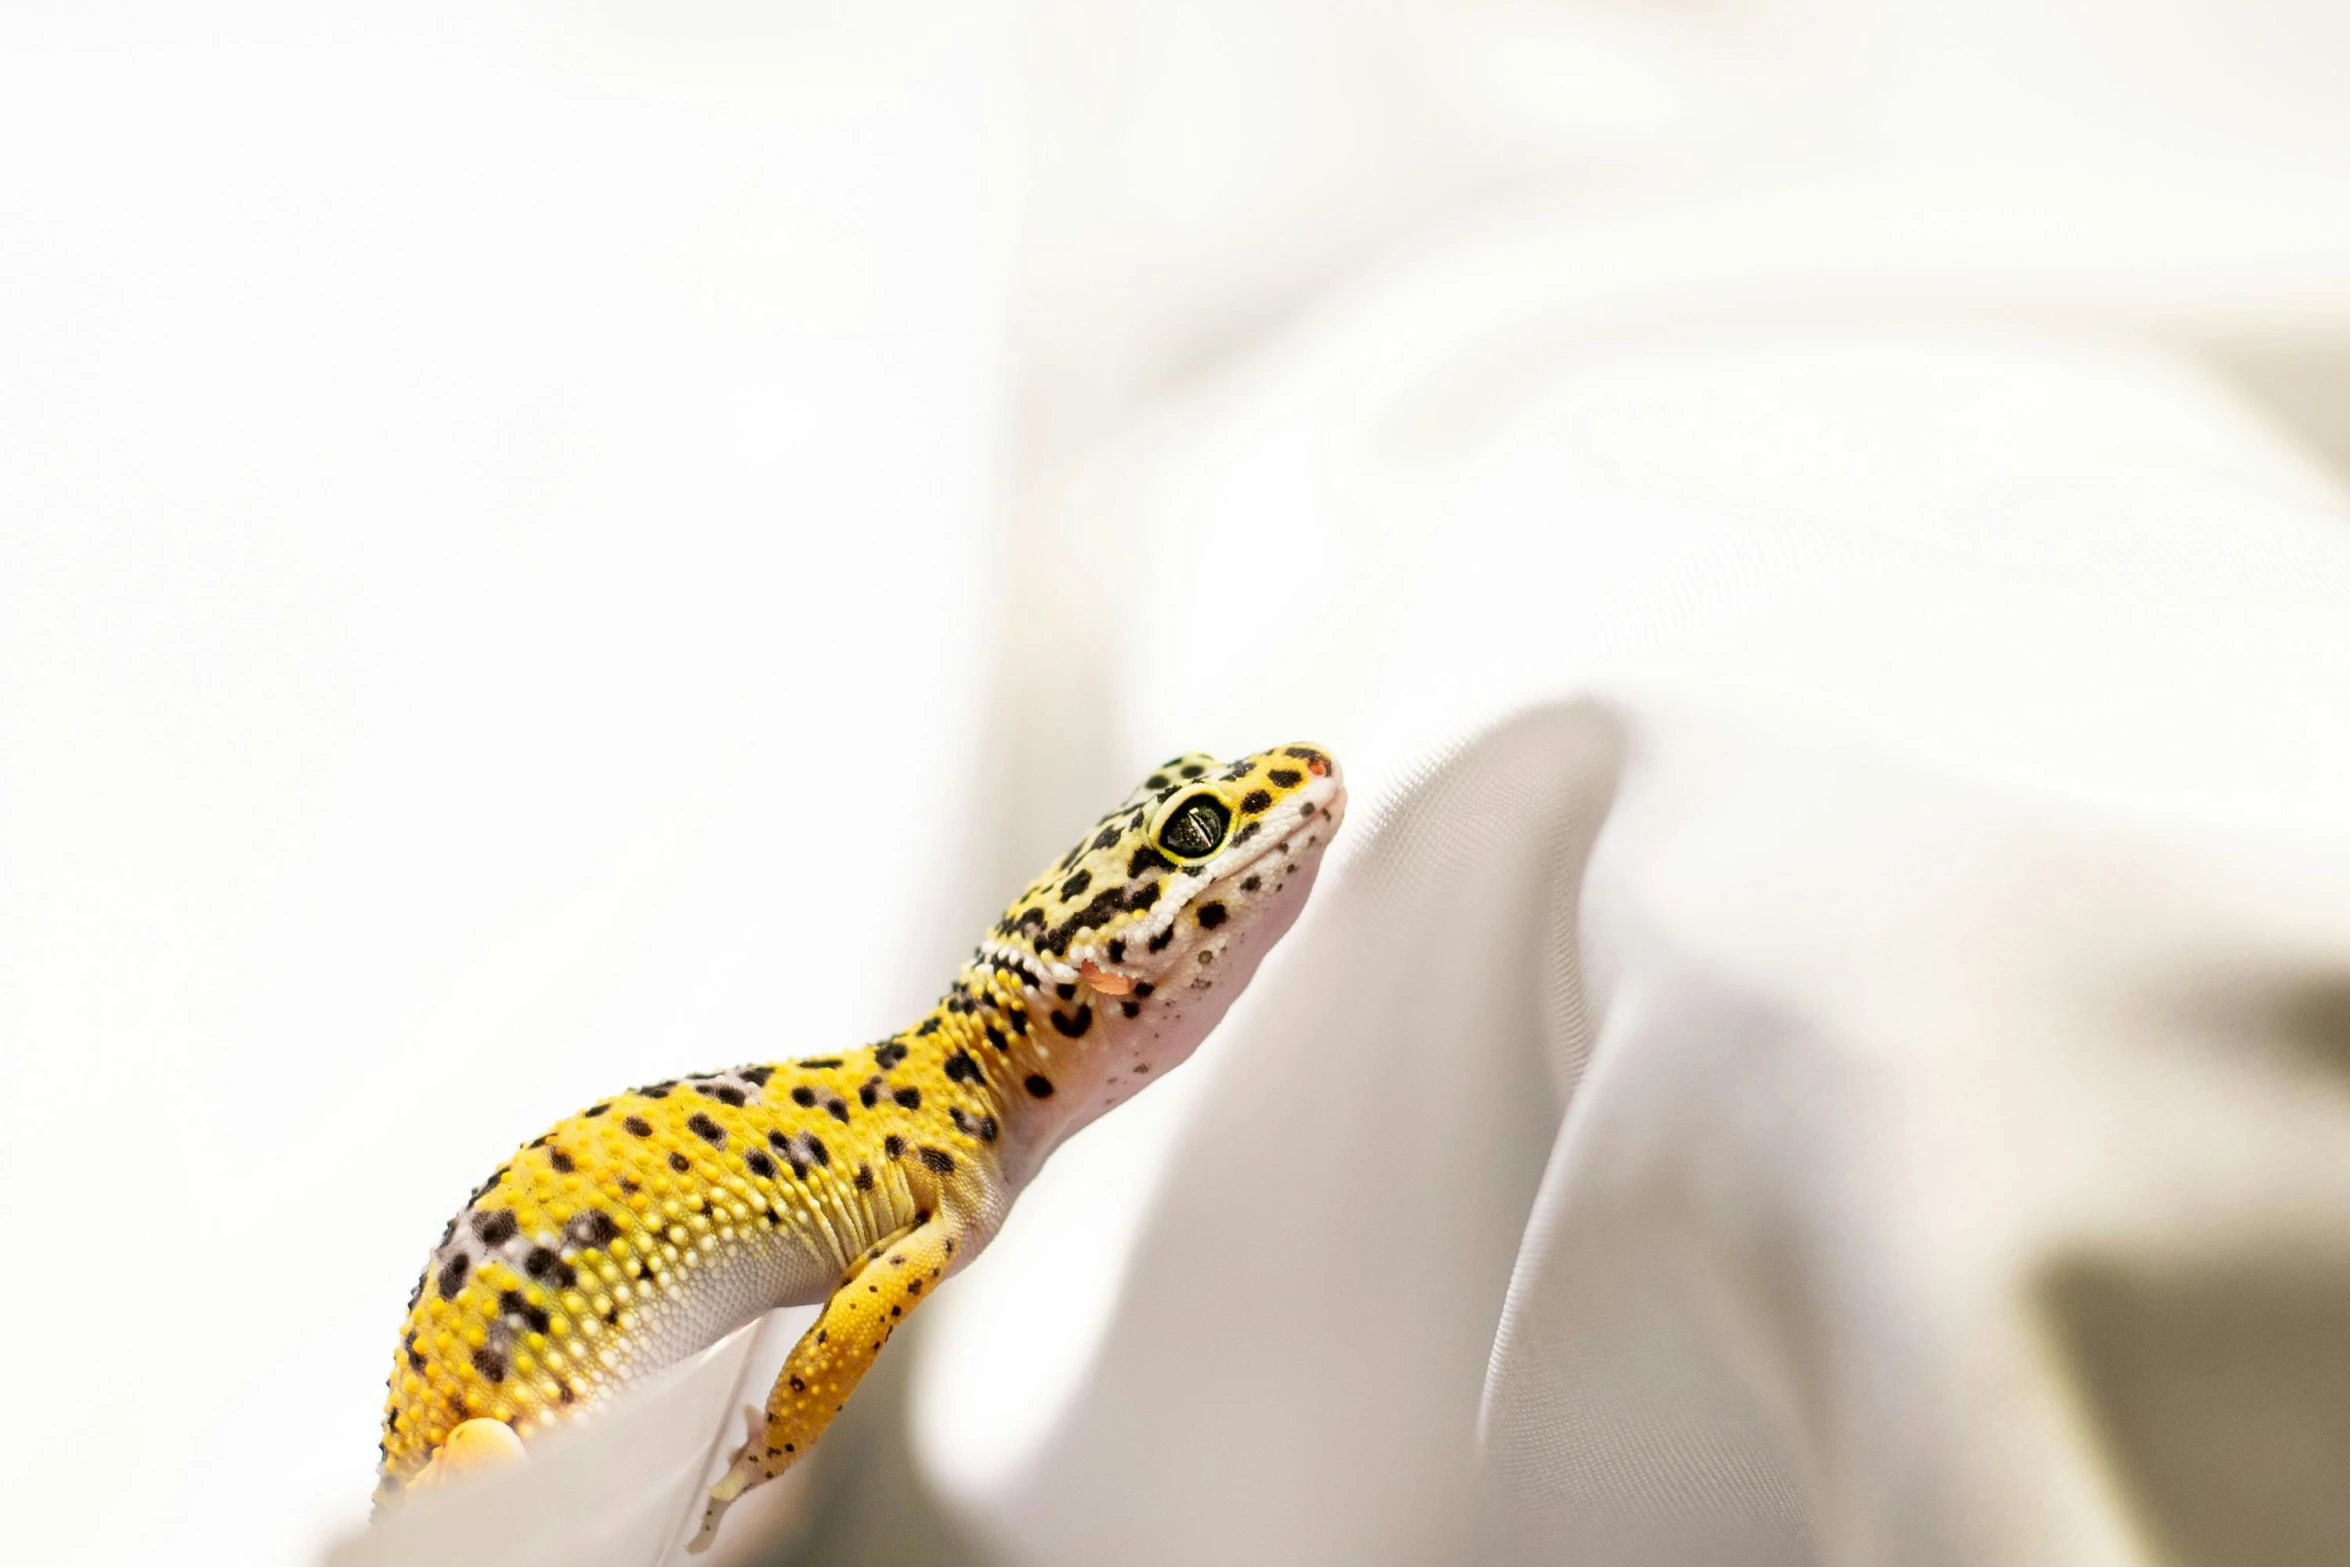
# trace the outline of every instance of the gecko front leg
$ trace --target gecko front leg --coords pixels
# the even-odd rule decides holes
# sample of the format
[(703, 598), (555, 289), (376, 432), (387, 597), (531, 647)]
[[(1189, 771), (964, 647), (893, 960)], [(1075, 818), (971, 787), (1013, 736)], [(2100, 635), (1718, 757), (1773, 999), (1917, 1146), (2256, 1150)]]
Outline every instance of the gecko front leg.
[(763, 1417), (722, 1478), (711, 1487), (701, 1526), (686, 1548), (697, 1555), (710, 1547), (726, 1509), (745, 1492), (789, 1470), (821, 1436), (899, 1324), (944, 1275), (957, 1250), (955, 1227), (941, 1212), (871, 1247), (831, 1294), (819, 1316), (792, 1348), (768, 1396)]

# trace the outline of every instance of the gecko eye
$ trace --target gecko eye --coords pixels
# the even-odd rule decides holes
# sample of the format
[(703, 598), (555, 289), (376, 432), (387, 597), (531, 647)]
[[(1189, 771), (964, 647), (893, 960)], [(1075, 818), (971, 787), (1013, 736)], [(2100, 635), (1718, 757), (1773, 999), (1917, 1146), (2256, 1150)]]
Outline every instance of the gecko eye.
[(1201, 793), (1183, 801), (1174, 809), (1157, 833), (1157, 844), (1170, 855), (1180, 860), (1199, 860), (1214, 854), (1223, 844), (1230, 822), (1230, 813), (1220, 800), (1212, 794)]

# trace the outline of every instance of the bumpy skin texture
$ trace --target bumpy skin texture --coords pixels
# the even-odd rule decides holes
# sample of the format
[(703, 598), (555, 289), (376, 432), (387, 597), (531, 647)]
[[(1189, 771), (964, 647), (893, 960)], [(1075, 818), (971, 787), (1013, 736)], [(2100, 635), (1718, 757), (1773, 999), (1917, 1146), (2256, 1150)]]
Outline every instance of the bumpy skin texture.
[(988, 1244), (1018, 1191), (1059, 1141), (1187, 1057), (1295, 917), (1345, 810), (1343, 780), (1326, 751), (1290, 744), (1227, 765), (1193, 754), (1160, 767), (1010, 905), (930, 1014), (890, 1038), (849, 1051), (664, 1080), (612, 1096), (559, 1123), (496, 1170), (445, 1230), (411, 1299), (389, 1385), (378, 1503), (416, 1481), (462, 1421), (501, 1420), (524, 1438), (594, 1407), (776, 1306), (826, 1300), (825, 1310), (790, 1354), (751, 1436), (714, 1492), (695, 1548), (708, 1544), (727, 1503), (804, 1455), (908, 1311)]

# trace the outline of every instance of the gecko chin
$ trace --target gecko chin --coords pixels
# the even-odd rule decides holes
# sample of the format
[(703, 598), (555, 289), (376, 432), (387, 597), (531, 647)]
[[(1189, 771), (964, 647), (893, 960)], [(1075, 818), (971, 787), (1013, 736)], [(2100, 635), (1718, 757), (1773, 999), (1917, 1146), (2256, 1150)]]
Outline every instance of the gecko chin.
[[(1066, 1096), (1031, 1122), (1038, 1158), (1079, 1128), (1189, 1058), (1302, 910), (1345, 814), (1348, 796), (1339, 766), (1320, 748), (1291, 744), (1200, 773), (1149, 797), (1148, 810), (1126, 819), (1126, 842), (1145, 845), (1129, 858), (1155, 877), (1140, 893), (1146, 908), (1072, 944), (1065, 956), (1069, 975), (1093, 1020), (1080, 1047), (1064, 1050)], [(1201, 768), (1204, 759), (1180, 759), (1169, 768)]]

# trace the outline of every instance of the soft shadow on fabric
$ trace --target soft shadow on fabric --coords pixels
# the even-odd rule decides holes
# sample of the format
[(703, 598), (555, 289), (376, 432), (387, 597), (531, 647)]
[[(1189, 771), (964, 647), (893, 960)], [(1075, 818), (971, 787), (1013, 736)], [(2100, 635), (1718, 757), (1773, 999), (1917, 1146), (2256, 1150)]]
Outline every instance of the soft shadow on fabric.
[(2279, 1253), (2158, 1269), (2101, 1257), (2067, 1258), (2045, 1272), (2038, 1292), (2085, 1412), (2121, 1492), (2160, 1558), (2179, 1567), (2281, 1567), (2350, 1561), (2350, 1300), (2350, 1257), (2311, 1261)]
[(2276, 998), (2273, 1012), (2274, 1034), (2294, 1060), (2323, 1074), (2338, 1089), (2350, 1092), (2350, 975), (2311, 979), (2283, 988)]

